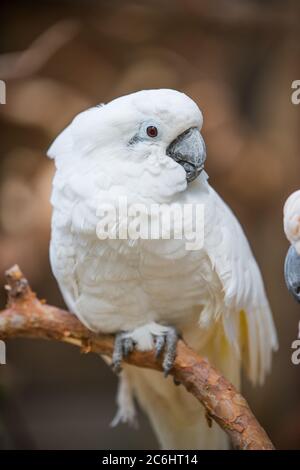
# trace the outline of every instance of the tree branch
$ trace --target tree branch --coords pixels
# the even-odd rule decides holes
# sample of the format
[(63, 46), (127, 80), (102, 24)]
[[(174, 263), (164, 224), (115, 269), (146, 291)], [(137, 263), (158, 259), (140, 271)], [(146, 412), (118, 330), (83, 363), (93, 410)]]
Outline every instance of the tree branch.
[[(215, 420), (229, 436), (234, 448), (246, 450), (273, 450), (274, 448), (266, 433), (257, 421), (244, 398), (225, 377), (212, 367), (206, 359), (199, 356), (180, 339), (177, 346), (177, 355), (171, 374), (180, 382), (199, 400), (206, 409), (208, 418)], [(79, 346), (84, 353), (93, 352), (111, 356), (114, 348), (114, 339), (113, 335), (95, 334), (84, 327), (75, 316), (66, 311), (46, 304), (39, 300), (33, 292), (17, 265), (6, 271), (6, 289), (8, 293), (7, 308), (0, 313), (0, 338), (4, 340), (19, 337), (25, 337), (57, 340)], [(127, 363), (140, 367), (162, 370), (161, 361), (156, 359), (153, 351), (143, 352), (133, 351), (126, 360)]]

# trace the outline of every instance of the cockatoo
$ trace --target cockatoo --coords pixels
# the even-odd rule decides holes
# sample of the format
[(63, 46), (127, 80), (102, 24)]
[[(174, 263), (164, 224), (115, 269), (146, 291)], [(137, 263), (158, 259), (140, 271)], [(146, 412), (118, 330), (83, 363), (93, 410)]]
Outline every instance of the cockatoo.
[(288, 240), (290, 241), (291, 245), (288, 251), (285, 262), (285, 278), (287, 286), (289, 290), (298, 302), (300, 302), (300, 189), (291, 194), (284, 205), (284, 230)]
[[(155, 348), (158, 354), (164, 354), (163, 365), (166, 376), (172, 367), (178, 334), (196, 351), (210, 360), (236, 387), (240, 387), (240, 369), (243, 360), (251, 381), (261, 383), (270, 367), (272, 352), (277, 346), (276, 332), (261, 275), (241, 226), (229, 208), (209, 184), (204, 167), (206, 156), (205, 144), (200, 133), (203, 121), (202, 114), (196, 103), (183, 93), (168, 88), (136, 92), (80, 113), (56, 139), (47, 154), (55, 160), (56, 170), (51, 201), (53, 209), (50, 255), (52, 268), (68, 308), (91, 330), (116, 334), (115, 349), (112, 360), (114, 369), (119, 371), (122, 358), (134, 348), (145, 350)], [(135, 419), (134, 396), (147, 414), (162, 447), (168, 449), (223, 449), (229, 447), (226, 435), (215, 423), (209, 428), (203, 407), (181, 386), (175, 386), (170, 376), (166, 378), (160, 372), (123, 365), (117, 398), (119, 408), (115, 421), (131, 421)], [(121, 197), (126, 197), (129, 203), (184, 206), (202, 204), (204, 208), (204, 241), (200, 249), (188, 250), (184, 239), (125, 239), (101, 238), (97, 232), (100, 205), (106, 203), (117, 205)]]

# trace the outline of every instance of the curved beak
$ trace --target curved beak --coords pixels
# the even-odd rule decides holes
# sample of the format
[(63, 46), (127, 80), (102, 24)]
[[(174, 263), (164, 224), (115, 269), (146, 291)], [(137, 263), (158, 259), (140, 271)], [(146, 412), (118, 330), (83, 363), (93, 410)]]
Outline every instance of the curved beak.
[(197, 178), (203, 169), (206, 158), (206, 149), (204, 141), (198, 129), (193, 127), (180, 134), (168, 147), (166, 153), (170, 157), (183, 166), (186, 172), (186, 178), (188, 182), (190, 182)]
[(297, 252), (294, 246), (290, 246), (290, 247), (286, 256), (284, 270), (286, 284), (289, 290), (296, 300), (300, 303), (300, 257)]

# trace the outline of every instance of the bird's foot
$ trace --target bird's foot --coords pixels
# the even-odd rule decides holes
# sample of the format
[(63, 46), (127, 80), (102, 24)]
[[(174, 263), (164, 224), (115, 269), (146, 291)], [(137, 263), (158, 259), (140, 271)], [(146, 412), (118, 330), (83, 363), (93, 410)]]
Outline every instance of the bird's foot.
[(121, 364), (124, 358), (126, 358), (133, 350), (135, 346), (135, 343), (133, 339), (127, 336), (127, 333), (123, 332), (119, 332), (121, 333), (116, 334), (115, 338), (114, 349), (112, 357), (112, 367), (113, 371), (117, 374), (121, 372)]
[(177, 343), (179, 336), (178, 331), (173, 327), (168, 327), (166, 332), (160, 335), (155, 337), (155, 349), (156, 357), (160, 356), (164, 349), (164, 354), (162, 366), (163, 368), (165, 378), (168, 376), (173, 366), (176, 355), (176, 351)]
[(132, 352), (134, 348), (141, 351), (155, 349), (156, 358), (158, 357), (164, 352), (163, 361), (162, 365), (165, 377), (168, 376), (173, 366), (176, 355), (176, 348), (179, 335), (176, 329), (177, 328), (164, 326), (153, 322), (129, 332), (121, 332), (116, 335), (114, 350), (112, 358), (112, 368), (115, 373), (119, 373), (121, 370), (121, 366), (122, 360), (128, 356)]

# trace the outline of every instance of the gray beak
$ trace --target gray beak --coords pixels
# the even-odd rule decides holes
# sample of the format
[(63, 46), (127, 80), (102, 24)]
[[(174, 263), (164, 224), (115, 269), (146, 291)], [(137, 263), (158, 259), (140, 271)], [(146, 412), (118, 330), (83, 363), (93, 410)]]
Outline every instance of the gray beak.
[(300, 303), (300, 257), (297, 252), (293, 245), (288, 250), (285, 261), (285, 278), (286, 284), (289, 290), (297, 301)]
[(190, 128), (178, 136), (168, 147), (166, 153), (170, 157), (180, 164), (185, 169), (187, 182), (190, 182), (197, 178), (203, 169), (206, 156), (206, 149), (204, 141), (198, 129), (196, 128)]

